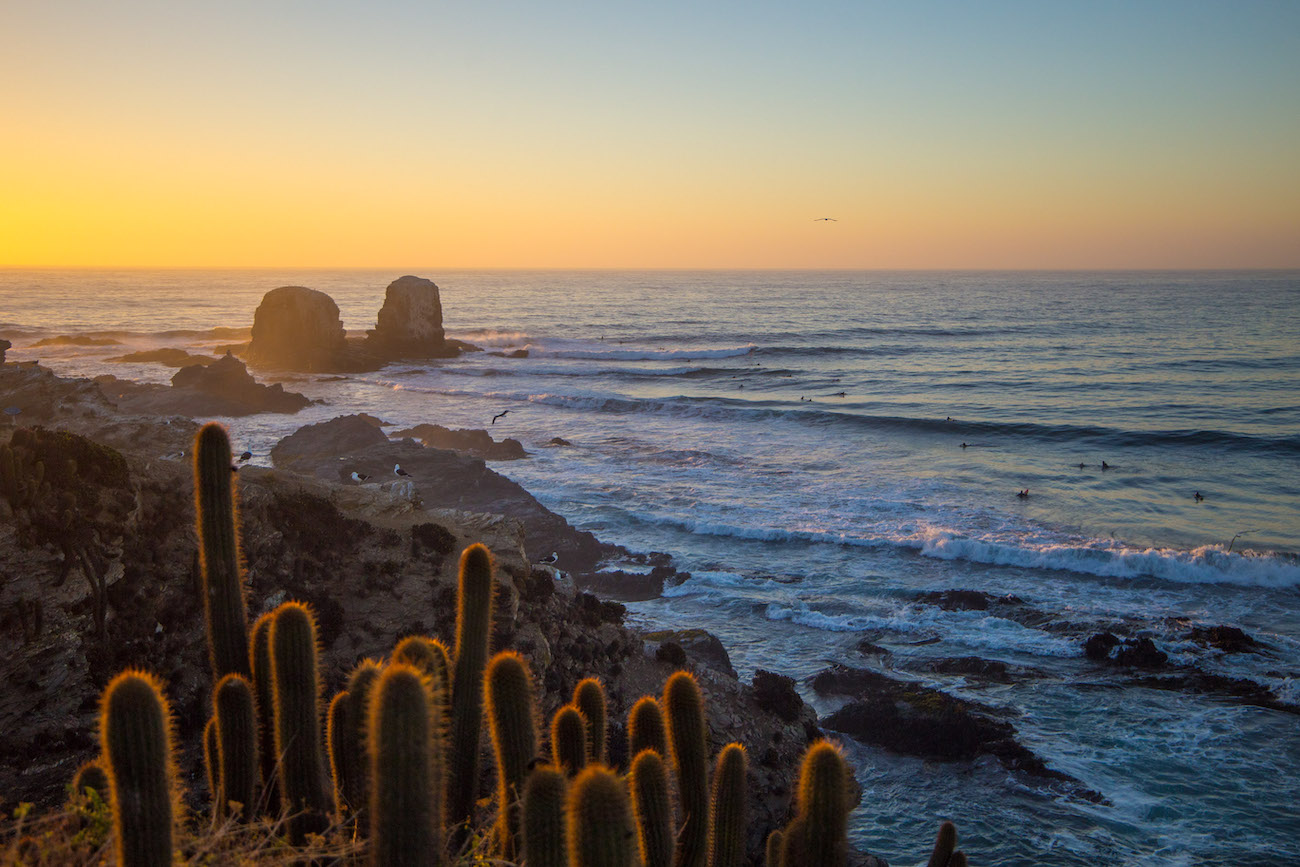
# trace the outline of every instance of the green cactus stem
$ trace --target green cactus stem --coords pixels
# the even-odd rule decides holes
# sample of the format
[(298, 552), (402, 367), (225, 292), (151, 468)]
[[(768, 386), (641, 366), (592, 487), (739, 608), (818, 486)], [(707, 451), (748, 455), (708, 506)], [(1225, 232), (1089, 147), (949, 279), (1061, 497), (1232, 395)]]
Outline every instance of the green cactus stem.
[(589, 677), (580, 681), (575, 688), (572, 703), (583, 715), (587, 721), (588, 756), (593, 763), (606, 763), (607, 701), (603, 686), (599, 678)]
[(174, 824), (179, 811), (173, 757), (171, 713), (161, 686), (153, 676), (143, 671), (127, 670), (115, 677), (106, 688), (101, 698), (100, 731), (102, 754), (106, 761), (113, 808), (114, 834), (118, 865), (125, 867), (155, 867), (172, 864)]
[[(784, 851), (785, 867), (801, 867), (805, 865), (824, 865), (828, 867), (846, 867), (848, 855), (848, 816), (852, 806), (849, 791), (850, 770), (839, 748), (824, 739), (809, 746), (802, 762), (797, 797), (798, 808), (796, 821), (788, 832)], [(793, 833), (796, 824), (800, 833)]]
[(460, 561), (458, 605), (452, 699), (450, 775), (448, 791), (449, 821), (458, 825), (471, 819), (477, 792), (479, 747), (482, 724), (482, 699), (483, 675), (488, 656), (494, 589), (492, 556), (485, 546), (477, 544), (465, 548)]
[(270, 629), (271, 666), (273, 687), (276, 753), (280, 756), (278, 779), (284, 813), (289, 816), (290, 840), (300, 846), (308, 833), (318, 833), (328, 827), (329, 800), (324, 778), (324, 766), (321, 748), (321, 725), (319, 705), (321, 692), (317, 663), (317, 636), (315, 618), (306, 606), (297, 602), (285, 602), (277, 608)]
[(273, 612), (266, 612), (257, 618), (251, 630), (249, 653), (253, 675), (252, 679), (256, 701), (259, 739), (258, 744), (263, 792), (263, 807), (269, 814), (278, 812), (280, 801), (277, 776), (279, 756), (275, 746), (274, 725), (274, 694), (272, 682), (269, 638)]
[(614, 773), (603, 765), (588, 766), (574, 781), (567, 800), (567, 822), (571, 867), (634, 867), (638, 862), (635, 831), (626, 787)]
[(443, 863), (442, 819), (443, 741), (430, 677), (414, 666), (396, 661), (385, 668), (375, 683), (369, 705), (368, 733), (372, 783), (370, 809), (371, 830), (370, 861), (376, 867), (400, 867)]
[(745, 854), (745, 836), (747, 824), (746, 797), (746, 779), (747, 763), (745, 749), (738, 743), (730, 743), (719, 753), (713, 777), (710, 828), (709, 867), (742, 867)]
[(537, 758), (537, 733), (532, 676), (524, 658), (514, 651), (503, 651), (492, 658), (486, 673), (486, 703), (498, 774), (497, 796), (498, 818), (495, 833), (498, 855), (505, 861), (515, 860), (520, 849), (520, 826), (519, 803), (527, 772)]
[(237, 810), (240, 819), (245, 822), (252, 818), (258, 777), (257, 726), (253, 689), (247, 679), (241, 675), (232, 673), (225, 676), (218, 682), (213, 699), (219, 762), (218, 788), (214, 803), (214, 816), (223, 818)]
[(440, 640), (420, 635), (411, 635), (401, 640), (394, 649), (392, 656), (393, 662), (405, 662), (420, 668), (437, 682), (441, 682), (445, 685), (450, 683), (450, 655), (445, 645)]
[(88, 788), (97, 792), (102, 800), (107, 802), (110, 796), (109, 781), (103, 765), (100, 759), (94, 759), (82, 764), (78, 769), (73, 779), (72, 786), (75, 797), (85, 797)]
[(342, 817), (349, 817), (353, 811), (346, 794), (351, 789), (347, 779), (355, 773), (354, 752), (349, 748), (351, 733), (354, 728), (350, 693), (344, 690), (336, 694), (331, 701), (327, 712), (326, 733), (326, 746), (333, 785), (333, 792), (336, 812)]
[(370, 710), (369, 705), (374, 686), (383, 669), (377, 660), (367, 658), (358, 663), (350, 674), (347, 685), (351, 708), (351, 730), (345, 744), (348, 754), (349, 771), (344, 779), (344, 796), (354, 813), (357, 824), (356, 833), (364, 837), (368, 832), (368, 819), (370, 796), (369, 780), (370, 766), (367, 730)]
[(676, 867), (704, 867), (707, 860), (709, 832), (709, 811), (707, 737), (703, 698), (695, 678), (688, 672), (678, 671), (669, 678), (665, 686), (663, 705), (665, 712), (671, 760), (677, 781), (682, 823), (675, 860)]
[(196, 438), (194, 449), (195, 497), (210, 661), (216, 678), (235, 672), (250, 678), (249, 643), (241, 554), (238, 535), (230, 443), (224, 428), (216, 423), (209, 423), (202, 428)]
[(941, 825), (936, 837), (936, 841), (931, 855), (927, 863), (927, 867), (948, 867), (949, 861), (954, 851), (957, 837), (955, 825), (949, 821), (944, 821)]
[(540, 765), (527, 776), (522, 799), (523, 809), (522, 833), (523, 861), (529, 867), (569, 867), (565, 818), (565, 803), (567, 795), (567, 778), (561, 770), (551, 765)]
[(643, 696), (633, 706), (628, 715), (627, 731), (628, 737), (629, 755), (635, 756), (645, 749), (652, 749), (659, 753), (661, 757), (669, 754), (667, 743), (666, 727), (661, 706), (658, 700), (652, 696)]
[(566, 705), (558, 710), (552, 719), (551, 730), (551, 750), (552, 762), (571, 777), (575, 775), (586, 767), (588, 742), (586, 734), (586, 720), (574, 705)]
[(675, 843), (672, 809), (667, 768), (660, 754), (651, 748), (638, 753), (632, 761), (628, 781), (637, 827), (640, 856), (644, 867), (671, 867)]
[(783, 867), (781, 856), (782, 847), (784, 836), (783, 832), (779, 829), (772, 830), (766, 839), (764, 867)]
[(203, 732), (203, 755), (206, 780), (213, 807), (214, 821), (218, 816), (217, 806), (220, 789), (220, 767), (219, 748), (216, 717), (212, 716), (206, 722)]

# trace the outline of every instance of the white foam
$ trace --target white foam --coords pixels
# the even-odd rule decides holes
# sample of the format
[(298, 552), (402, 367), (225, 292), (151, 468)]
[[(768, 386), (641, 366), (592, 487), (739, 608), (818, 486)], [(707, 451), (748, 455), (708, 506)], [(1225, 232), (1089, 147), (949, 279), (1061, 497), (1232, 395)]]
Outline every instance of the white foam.
[(755, 344), (748, 344), (744, 346), (712, 349), (636, 349), (614, 350), (609, 349), (553, 348), (542, 346), (530, 347), (530, 356), (557, 358), (623, 361), (645, 361), (671, 359), (716, 359), (737, 357), (750, 354), (757, 348)]

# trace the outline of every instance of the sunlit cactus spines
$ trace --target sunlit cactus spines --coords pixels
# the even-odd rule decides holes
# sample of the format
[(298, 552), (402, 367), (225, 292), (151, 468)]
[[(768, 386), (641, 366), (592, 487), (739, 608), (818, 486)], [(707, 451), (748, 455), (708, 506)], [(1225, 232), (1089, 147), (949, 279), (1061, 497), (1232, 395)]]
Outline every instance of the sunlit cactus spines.
[(413, 635), (403, 638), (395, 647), (392, 656), (393, 662), (406, 662), (424, 670), (431, 677), (444, 684), (450, 684), (451, 671), (450, 654), (445, 644), (440, 640), (420, 635)]
[(572, 704), (582, 713), (587, 722), (588, 757), (594, 763), (604, 763), (606, 759), (607, 702), (603, 686), (598, 678), (588, 677), (580, 681), (575, 688)]
[(387, 665), (374, 684), (369, 705), (368, 731), (371, 785), (370, 818), (370, 861), (376, 867), (443, 864), (443, 736), (430, 678), (421, 670), (404, 662)]
[(665, 722), (659, 701), (654, 696), (643, 696), (634, 704), (627, 717), (628, 754), (634, 756), (646, 749), (654, 750), (664, 757), (669, 755)]
[(678, 671), (669, 678), (665, 686), (663, 705), (665, 712), (671, 761), (677, 780), (681, 827), (678, 837), (675, 864), (679, 867), (704, 867), (707, 859), (709, 832), (709, 807), (707, 737), (703, 696), (694, 677), (688, 672)]
[(533, 769), (526, 778), (522, 800), (523, 817), (522, 822), (523, 862), (531, 867), (568, 867), (568, 847), (566, 830), (565, 813), (568, 786), (565, 774), (553, 765), (542, 765)]
[(173, 754), (171, 713), (161, 685), (150, 673), (128, 669), (115, 677), (107, 686), (101, 698), (100, 719), (100, 740), (110, 786), (117, 863), (126, 867), (153, 867), (172, 864), (174, 830), (179, 812)]
[(520, 822), (518, 805), (527, 772), (537, 758), (538, 745), (534, 691), (531, 674), (524, 658), (514, 651), (503, 651), (492, 658), (486, 673), (486, 705), (497, 768), (497, 794), (498, 818), (495, 832), (498, 855), (505, 860), (514, 860), (519, 850)]
[(306, 606), (297, 602), (285, 602), (275, 610), (269, 635), (273, 687), (276, 753), (280, 757), (278, 778), (283, 810), (290, 817), (290, 835), (295, 843), (302, 843), (307, 833), (318, 832), (328, 825), (329, 801), (321, 744), (320, 684), (317, 659), (318, 655), (315, 618)]
[(217, 813), (216, 807), (220, 790), (220, 759), (216, 717), (212, 716), (206, 721), (203, 732), (203, 753), (205, 776), (214, 809), (214, 819)]
[(712, 786), (709, 857), (709, 867), (741, 867), (744, 861), (747, 820), (746, 797), (747, 787), (746, 783), (747, 761), (744, 747), (737, 743), (731, 743), (724, 747), (717, 759)]
[(214, 817), (225, 818), (238, 806), (240, 818), (245, 822), (252, 818), (258, 777), (257, 725), (255, 703), (252, 687), (244, 676), (232, 673), (226, 675), (218, 682), (213, 698), (219, 764), (218, 783), (214, 800)]
[(781, 855), (784, 837), (784, 832), (780, 829), (775, 829), (769, 833), (765, 845), (765, 856), (764, 861), (765, 867), (782, 867), (782, 859)]
[(675, 838), (668, 770), (661, 755), (655, 750), (647, 749), (639, 752), (632, 761), (628, 781), (637, 828), (640, 857), (644, 867), (671, 867), (674, 853)]
[(368, 752), (367, 728), (369, 717), (369, 703), (373, 688), (383, 668), (377, 660), (367, 658), (358, 663), (350, 673), (347, 684), (347, 691), (350, 697), (351, 723), (350, 735), (346, 738), (340, 738), (340, 748), (346, 748), (350, 755), (349, 766), (354, 773), (349, 773), (343, 780), (343, 793), (357, 820), (357, 833), (363, 836), (367, 833), (368, 821), (370, 758)]
[(830, 742), (822, 740), (808, 747), (802, 762), (797, 794), (797, 819), (787, 830), (783, 856), (788, 867), (800, 867), (805, 864), (841, 867), (847, 864), (848, 850), (847, 834), (849, 813), (852, 807), (849, 784), (851, 771), (839, 748)]
[(335, 695), (328, 708), (326, 718), (326, 747), (333, 785), (333, 794), (336, 812), (343, 817), (350, 816), (353, 810), (347, 796), (350, 786), (348, 781), (356, 774), (356, 753), (351, 748), (351, 734), (354, 728), (350, 693), (344, 690)]
[(571, 867), (635, 867), (639, 862), (636, 834), (626, 786), (610, 769), (601, 765), (591, 765), (579, 774), (572, 783), (567, 801), (567, 823)]
[(477, 793), (479, 748), (482, 725), (482, 690), (484, 669), (488, 658), (494, 592), (492, 556), (485, 546), (477, 543), (466, 548), (462, 554), (459, 567), (459, 586), (454, 668), (452, 683), (451, 755), (449, 764), (448, 821), (458, 824), (470, 818)]
[(252, 670), (252, 681), (257, 705), (260, 769), (260, 775), (264, 793), (263, 802), (266, 810), (272, 813), (278, 812), (280, 803), (276, 768), (279, 755), (275, 746), (274, 723), (274, 694), (272, 682), (269, 636), (274, 612), (265, 612), (255, 620), (250, 632), (249, 654)]
[(107, 803), (110, 797), (108, 777), (102, 760), (97, 758), (86, 762), (81, 765), (74, 776), (72, 783), (74, 797), (85, 797), (87, 788), (96, 791), (102, 800)]
[(943, 821), (936, 836), (936, 841), (930, 857), (927, 863), (927, 867), (964, 867), (965, 861), (965, 853), (955, 852), (957, 833), (955, 825), (949, 821)]
[(209, 653), (215, 679), (232, 672), (250, 677), (249, 645), (242, 565), (235, 504), (231, 449), (225, 429), (215, 422), (206, 424), (197, 435), (194, 447), (195, 496)]
[(572, 777), (587, 766), (588, 739), (586, 733), (586, 720), (574, 705), (566, 705), (557, 710), (553, 717), (550, 731), (552, 763)]

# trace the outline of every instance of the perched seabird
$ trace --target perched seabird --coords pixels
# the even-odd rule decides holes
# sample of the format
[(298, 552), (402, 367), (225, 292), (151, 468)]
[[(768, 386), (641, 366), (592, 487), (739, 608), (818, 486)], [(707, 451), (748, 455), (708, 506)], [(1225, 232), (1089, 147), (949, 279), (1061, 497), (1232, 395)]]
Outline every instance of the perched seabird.
[(553, 552), (546, 557), (542, 558), (541, 563), (546, 564), (552, 564), (558, 561), (558, 552)]
[(407, 471), (403, 470), (400, 466), (400, 464), (395, 464), (393, 472), (396, 475), (400, 477), (406, 477), (410, 475)]
[(252, 455), (251, 451), (244, 451), (239, 457), (238, 459), (240, 463), (246, 462), (251, 459), (253, 455)]
[(508, 414), (511, 410), (506, 410), (494, 416), (489, 424), (495, 424), (496, 420), (503, 417)]
[(372, 477), (366, 474), (362, 474), (356, 471), (351, 472), (351, 479), (355, 482), (361, 483)]

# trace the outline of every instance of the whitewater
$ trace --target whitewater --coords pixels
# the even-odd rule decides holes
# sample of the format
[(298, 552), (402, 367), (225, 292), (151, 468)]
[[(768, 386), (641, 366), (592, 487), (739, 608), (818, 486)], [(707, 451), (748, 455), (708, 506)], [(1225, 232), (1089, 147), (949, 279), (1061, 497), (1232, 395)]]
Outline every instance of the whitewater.
[[(296, 415), (227, 419), (237, 442), (264, 464), (271, 444), (301, 425), (363, 410), (395, 424), (482, 428), (523, 441), (530, 458), (493, 464), (575, 525), (634, 550), (668, 552), (691, 578), (631, 611), (646, 626), (702, 627), (720, 636), (744, 679), (761, 667), (804, 679), (832, 662), (882, 668), (1006, 710), (1028, 747), (1106, 798), (1096, 805), (1007, 772), (995, 762), (935, 764), (849, 743), (865, 798), (854, 815), (854, 840), (896, 864), (916, 863), (938, 816), (957, 819), (966, 849), (986, 864), (1258, 864), (1300, 859), (1295, 841), (1300, 716), (1213, 696), (1140, 687), (1084, 658), (1081, 636), (1108, 630), (1151, 637), (1173, 662), (1260, 684), (1294, 704), (1300, 693), (1300, 272), (452, 272), (400, 271), (0, 271), (0, 336), (12, 340), (11, 360), (36, 359), (60, 373), (168, 381), (173, 369), (107, 361), (135, 349), (175, 346), (200, 351), (245, 338), (260, 296), (278, 285), (305, 285), (330, 293), (354, 335), (373, 325), (385, 285), (407, 272), (439, 283), (448, 334), (485, 349), (459, 358), (339, 377), (288, 375), (273, 378), (322, 402)], [(953, 588), (1018, 598), (1035, 618), (1007, 619), (995, 609), (949, 611), (919, 600), (922, 593)], [(1004, 662), (1027, 674), (1003, 684), (927, 672), (928, 661), (966, 656)], [(1258, 653), (1222, 653), (1187, 639), (1194, 626), (1237, 626), (1262, 644)], [(39, 343), (64, 334), (109, 344)], [(821, 712), (837, 705), (805, 691)]]

